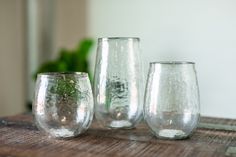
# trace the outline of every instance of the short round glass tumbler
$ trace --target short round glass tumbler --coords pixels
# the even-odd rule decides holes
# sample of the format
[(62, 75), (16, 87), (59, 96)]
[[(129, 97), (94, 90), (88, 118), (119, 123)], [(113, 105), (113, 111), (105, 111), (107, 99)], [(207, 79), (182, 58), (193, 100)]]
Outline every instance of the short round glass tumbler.
[(200, 116), (199, 112), (200, 112), (199, 92), (197, 79), (195, 67), (195, 63), (191, 62), (155, 62), (150, 64), (148, 78), (146, 86), (145, 98), (144, 113), (144, 118), (147, 123), (153, 134), (159, 138), (164, 139), (184, 139), (190, 136), (197, 126)]
[(99, 38), (98, 42), (95, 73), (94, 84), (95, 117), (100, 124), (107, 128), (116, 129), (122, 128), (127, 129), (134, 128), (137, 123), (142, 119), (143, 103), (143, 81), (142, 64), (140, 59), (140, 55), (139, 38), (119, 37), (115, 38)]
[(94, 109), (93, 102), (93, 98), (92, 94), (91, 85), (87, 73), (72, 72), (70, 73), (46, 73), (38, 74), (36, 83), (34, 103), (33, 104), (33, 110), (36, 126), (41, 130), (47, 134), (51, 137), (60, 138), (69, 138), (74, 137), (82, 133), (87, 130), (91, 123), (93, 118)]

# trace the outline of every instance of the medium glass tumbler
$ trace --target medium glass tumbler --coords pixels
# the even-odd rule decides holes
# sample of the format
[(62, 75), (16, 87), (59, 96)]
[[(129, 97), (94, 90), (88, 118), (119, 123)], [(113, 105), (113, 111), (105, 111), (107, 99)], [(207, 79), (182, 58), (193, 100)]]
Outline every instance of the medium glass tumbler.
[(158, 138), (175, 139), (183, 139), (188, 137), (193, 131), (197, 126), (200, 114), (199, 113), (200, 108), (199, 97), (199, 92), (197, 79), (195, 67), (195, 64), (191, 62), (156, 62), (150, 64), (149, 73), (147, 82), (146, 87), (145, 100), (144, 113), (144, 117), (147, 123), (151, 130)]
[(127, 38), (124, 37), (120, 38), (98, 38), (98, 44), (96, 62), (94, 86), (95, 115), (98, 122), (104, 126), (108, 128), (133, 128), (140, 121), (142, 117), (143, 101), (143, 77), (142, 68), (140, 56), (139, 38)]
[(37, 78), (35, 93), (35, 97), (33, 105), (33, 111), (36, 124), (38, 128), (53, 137), (60, 138), (67, 138), (76, 136), (87, 130), (90, 125), (92, 121), (93, 115), (93, 99), (91, 87), (89, 79), (87, 73), (79, 73), (43, 73), (38, 75)]

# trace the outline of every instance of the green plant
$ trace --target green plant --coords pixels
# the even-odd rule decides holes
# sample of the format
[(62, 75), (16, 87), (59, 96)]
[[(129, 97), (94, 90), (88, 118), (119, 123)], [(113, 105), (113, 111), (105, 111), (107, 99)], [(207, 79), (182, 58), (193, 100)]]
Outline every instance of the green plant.
[(55, 60), (50, 61), (43, 64), (39, 67), (37, 71), (34, 75), (35, 80), (36, 78), (38, 73), (49, 72), (86, 72), (90, 75), (89, 76), (91, 80), (91, 75), (89, 71), (89, 67), (88, 56), (91, 48), (93, 44), (93, 40), (89, 39), (83, 39), (78, 45), (75, 49), (70, 50), (66, 49), (62, 49), (60, 50), (58, 58)]
[[(67, 50), (69, 49), (61, 49), (59, 53), (59, 56), (54, 60), (49, 61), (44, 63), (40, 66), (39, 67), (35, 74), (33, 76), (35, 81), (38, 73), (49, 72), (85, 72), (89, 74), (90, 80), (92, 80), (91, 75), (89, 71), (89, 63), (88, 59), (90, 50), (94, 43), (92, 39), (84, 39), (80, 41), (78, 45), (75, 49)], [(61, 82), (61, 84), (59, 88), (65, 88), (69, 91), (71, 91), (71, 88), (68, 82)], [(27, 103), (27, 107), (31, 112), (32, 106), (32, 102), (28, 102), (30, 103)]]

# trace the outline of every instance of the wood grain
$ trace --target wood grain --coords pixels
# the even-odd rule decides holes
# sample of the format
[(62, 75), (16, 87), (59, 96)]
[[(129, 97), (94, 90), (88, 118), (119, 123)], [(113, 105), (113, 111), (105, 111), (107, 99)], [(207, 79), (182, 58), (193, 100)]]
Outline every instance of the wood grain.
[[(126, 157), (130, 156), (141, 157), (146, 156), (150, 157), (154, 156), (163, 157), (213, 157), (236, 156), (235, 150), (236, 146), (236, 132), (234, 131), (219, 129), (214, 129), (198, 128), (190, 139), (176, 141), (164, 140), (160, 140), (154, 137), (148, 130), (146, 125), (142, 122), (136, 129), (128, 130), (109, 130), (99, 127), (95, 121), (89, 130), (84, 134), (72, 139), (64, 140), (52, 139), (39, 132), (32, 121), (32, 115), (19, 115), (17, 116), (0, 118), (0, 156), (19, 157), (72, 157), (77, 156), (88, 157), (92, 156), (105, 157), (125, 156)], [(220, 123), (231, 126), (236, 125), (236, 120), (208, 118), (202, 118), (202, 123), (209, 123), (211, 122), (219, 124)]]

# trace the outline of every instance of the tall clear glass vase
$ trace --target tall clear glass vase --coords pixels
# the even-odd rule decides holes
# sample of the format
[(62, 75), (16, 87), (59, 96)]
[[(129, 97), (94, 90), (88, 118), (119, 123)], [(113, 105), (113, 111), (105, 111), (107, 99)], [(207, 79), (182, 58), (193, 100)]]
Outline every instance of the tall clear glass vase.
[(142, 66), (140, 56), (139, 38), (114, 37), (116, 38), (99, 38), (98, 42), (95, 73), (94, 84), (95, 114), (97, 121), (105, 127), (110, 128), (133, 128), (140, 121), (142, 117), (143, 99), (143, 77)]

